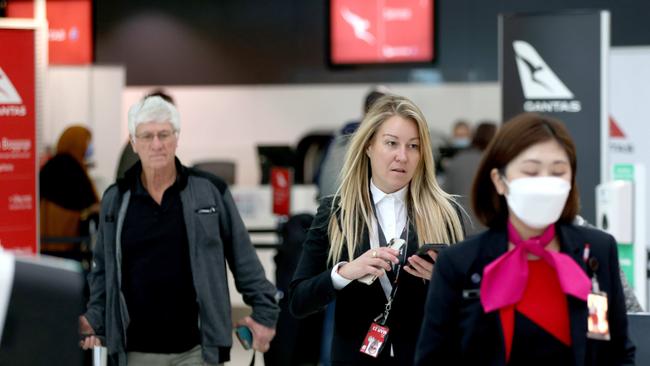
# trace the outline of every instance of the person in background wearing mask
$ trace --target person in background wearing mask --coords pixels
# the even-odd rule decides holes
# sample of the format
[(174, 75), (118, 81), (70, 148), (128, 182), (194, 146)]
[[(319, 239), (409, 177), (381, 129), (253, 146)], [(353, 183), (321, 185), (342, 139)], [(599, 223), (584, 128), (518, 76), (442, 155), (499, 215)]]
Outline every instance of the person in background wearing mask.
[(459, 120), (454, 124), (452, 132), (451, 143), (451, 147), (459, 150), (467, 148), (470, 146), (472, 138), (472, 132), (470, 126), (467, 122), (463, 120)]
[[(85, 127), (76, 124), (65, 129), (58, 141), (55, 156), (48, 160), (41, 169), (39, 175), (40, 215), (40, 235), (44, 238), (54, 238), (58, 237), (77, 238), (88, 234), (82, 223), (87, 221), (89, 217), (99, 212), (99, 200), (93, 183), (87, 174), (87, 162), (92, 155), (91, 132)], [(41, 246), (41, 253), (70, 259), (81, 260), (80, 242), (54, 242), (42, 241)]]
[(459, 120), (454, 123), (451, 139), (446, 142), (445, 145), (438, 147), (438, 152), (437, 154), (439, 158), (436, 165), (436, 172), (441, 175), (441, 182), (444, 186), (444, 178), (445, 170), (448, 160), (452, 158), (459, 152), (470, 147), (472, 136), (472, 132), (469, 123), (464, 120)]
[(454, 157), (446, 161), (444, 167), (445, 172), (442, 186), (445, 191), (451, 194), (458, 195), (458, 202), (468, 214), (463, 217), (466, 221), (465, 226), (468, 236), (476, 234), (486, 229), (476, 219), (471, 208), (470, 199), (470, 195), (472, 179), (475, 174), (481, 160), (484, 151), (496, 133), (497, 127), (495, 123), (489, 122), (482, 122), (477, 127), (473, 136), (471, 146), (458, 152)]
[[(416, 351), (416, 365), (629, 365), (633, 365), (635, 349), (627, 335), (627, 321), (623, 291), (620, 279), (616, 243), (613, 237), (601, 231), (571, 224), (579, 208), (579, 197), (576, 182), (576, 148), (565, 126), (555, 119), (535, 114), (522, 114), (505, 123), (487, 149), (475, 177), (472, 193), (472, 201), (476, 215), (489, 229), (483, 233), (441, 252), (437, 260), (429, 290), (425, 315)], [(592, 308), (601, 315), (605, 306), (607, 313), (608, 327), (588, 327), (588, 318)]]

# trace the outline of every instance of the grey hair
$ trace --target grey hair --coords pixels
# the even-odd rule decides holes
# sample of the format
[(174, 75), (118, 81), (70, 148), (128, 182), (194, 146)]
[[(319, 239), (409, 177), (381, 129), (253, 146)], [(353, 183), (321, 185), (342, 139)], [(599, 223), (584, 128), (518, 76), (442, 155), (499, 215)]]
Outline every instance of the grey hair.
[(128, 116), (128, 123), (129, 133), (132, 137), (135, 136), (136, 127), (141, 123), (155, 122), (160, 123), (164, 123), (168, 122), (172, 124), (175, 132), (180, 131), (180, 118), (179, 113), (176, 107), (159, 96), (150, 96), (143, 99), (135, 104), (129, 109)]

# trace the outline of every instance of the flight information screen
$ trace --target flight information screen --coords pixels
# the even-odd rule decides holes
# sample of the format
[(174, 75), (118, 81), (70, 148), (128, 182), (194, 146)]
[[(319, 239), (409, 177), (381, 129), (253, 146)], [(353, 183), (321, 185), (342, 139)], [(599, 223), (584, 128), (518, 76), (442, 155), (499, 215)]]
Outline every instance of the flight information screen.
[(348, 64), (409, 63), (424, 63), (434, 61), (434, 32), (433, 21), (434, 17), (433, 0), (330, 0), (329, 34), (330, 38), (330, 62), (335, 65)]

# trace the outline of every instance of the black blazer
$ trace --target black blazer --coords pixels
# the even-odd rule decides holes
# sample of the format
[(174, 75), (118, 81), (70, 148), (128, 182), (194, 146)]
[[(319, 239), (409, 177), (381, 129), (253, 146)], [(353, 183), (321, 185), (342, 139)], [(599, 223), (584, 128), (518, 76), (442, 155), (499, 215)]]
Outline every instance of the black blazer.
[[(479, 297), (463, 296), (463, 290), (479, 290), (484, 267), (506, 251), (508, 242), (505, 229), (487, 231), (450, 248), (438, 257), (427, 297), (426, 312), (416, 352), (415, 365), (505, 365), (504, 341), (498, 311), (484, 313)], [(599, 230), (571, 225), (557, 225), (561, 251), (573, 258), (591, 278), (592, 270), (588, 269), (582, 258), (585, 244), (590, 243), (590, 257), (596, 258), (599, 264), (596, 274), (601, 290), (607, 293), (609, 301), (608, 317), (611, 335), (611, 341), (594, 340), (586, 338), (588, 309), (584, 301), (568, 296), (570, 327), (575, 365), (634, 365), (634, 347), (628, 338), (624, 296), (620, 279), (618, 257), (614, 238)]]
[[(395, 357), (390, 358), (390, 345), (386, 345), (377, 359), (362, 354), (359, 350), (374, 318), (383, 312), (387, 300), (378, 279), (370, 286), (354, 281), (341, 290), (334, 290), (331, 278), (332, 266), (327, 264), (327, 256), (329, 249), (329, 240), (327, 230), (330, 216), (331, 198), (325, 198), (320, 206), (304, 243), (302, 255), (290, 287), (290, 312), (298, 318), (323, 310), (331, 301), (336, 299), (334, 333), (331, 352), (332, 365), (412, 365), (416, 343), (423, 315), (427, 288), (425, 281), (402, 270), (399, 276), (399, 284), (387, 325), (390, 329), (388, 342), (393, 345)], [(417, 249), (417, 237), (412, 225), (409, 230), (407, 257), (414, 254)], [(365, 229), (363, 242), (358, 248), (355, 257), (370, 249), (368, 233)], [(345, 253), (340, 261), (350, 261)]]

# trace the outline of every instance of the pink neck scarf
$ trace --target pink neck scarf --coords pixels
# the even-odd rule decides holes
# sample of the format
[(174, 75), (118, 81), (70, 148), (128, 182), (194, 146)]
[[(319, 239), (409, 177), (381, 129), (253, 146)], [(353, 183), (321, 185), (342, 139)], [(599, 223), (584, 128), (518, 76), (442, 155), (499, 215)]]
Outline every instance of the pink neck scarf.
[(485, 267), (480, 292), (481, 302), (486, 313), (511, 305), (518, 303), (522, 297), (527, 284), (528, 276), (528, 263), (527, 254), (530, 253), (546, 261), (557, 273), (561, 288), (564, 293), (585, 301), (591, 288), (591, 282), (588, 277), (576, 262), (569, 256), (563, 253), (550, 251), (545, 249), (555, 236), (555, 225), (550, 225), (539, 237), (533, 237), (524, 241), (509, 220), (508, 225), (508, 239), (514, 244), (515, 248), (507, 252)]

